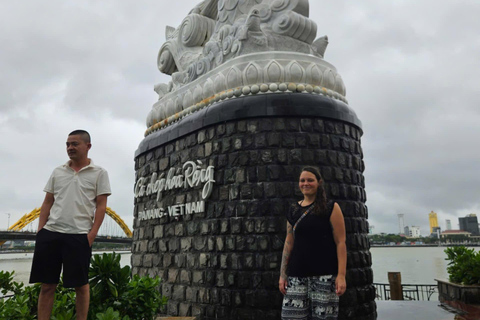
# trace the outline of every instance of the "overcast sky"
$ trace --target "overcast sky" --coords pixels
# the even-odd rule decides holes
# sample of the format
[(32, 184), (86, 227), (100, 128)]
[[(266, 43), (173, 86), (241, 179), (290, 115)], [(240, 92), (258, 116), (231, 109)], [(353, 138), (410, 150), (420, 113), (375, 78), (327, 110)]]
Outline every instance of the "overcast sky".
[[(445, 230), (445, 219), (451, 219), (453, 229), (458, 228), (458, 217), (471, 213), (480, 214), (480, 154), (478, 140), (480, 136), (480, 1), (476, 0), (396, 0), (332, 1), (312, 0), (310, 4), (310, 16), (318, 25), (318, 36), (328, 35), (330, 42), (324, 58), (336, 66), (347, 87), (347, 98), (363, 124), (362, 146), (364, 153), (367, 200), (370, 224), (375, 226), (374, 232), (398, 233), (397, 214), (405, 214), (405, 224), (420, 226), (423, 235), (428, 234), (428, 213), (432, 210), (438, 213), (440, 226)], [(24, 214), (41, 205), (44, 195), (43, 188), (53, 168), (68, 160), (64, 146), (68, 132), (82, 127), (92, 134), (91, 158), (109, 171), (113, 192), (107, 203), (131, 226), (133, 222), (134, 153), (143, 138), (146, 117), (157, 97), (153, 89), (154, 84), (170, 81), (156, 67), (157, 53), (164, 42), (166, 25), (177, 26), (198, 1), (172, 0), (81, 0), (18, 1), (0, 0), (0, 189), (0, 229), (7, 229), (9, 212), (11, 225)]]

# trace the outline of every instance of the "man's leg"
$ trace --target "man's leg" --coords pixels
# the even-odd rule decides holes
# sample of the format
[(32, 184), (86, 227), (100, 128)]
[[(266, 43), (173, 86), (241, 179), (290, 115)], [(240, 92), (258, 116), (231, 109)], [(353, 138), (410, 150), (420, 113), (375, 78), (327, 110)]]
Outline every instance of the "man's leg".
[(39, 296), (38, 303), (38, 320), (49, 320), (50, 318), (53, 306), (56, 286), (56, 284), (42, 284), (41, 289)]
[(89, 284), (87, 284), (80, 287), (75, 288), (76, 294), (76, 315), (77, 315), (76, 319), (79, 320), (86, 320), (87, 318), (89, 306), (89, 297), (90, 299), (89, 290)]
[(64, 265), (63, 273), (64, 287), (75, 288), (76, 294), (76, 310), (77, 320), (86, 320), (88, 312), (90, 296), (88, 280), (89, 280), (88, 276), (91, 253), (91, 248), (87, 238), (87, 234), (66, 234), (65, 236), (63, 249)]

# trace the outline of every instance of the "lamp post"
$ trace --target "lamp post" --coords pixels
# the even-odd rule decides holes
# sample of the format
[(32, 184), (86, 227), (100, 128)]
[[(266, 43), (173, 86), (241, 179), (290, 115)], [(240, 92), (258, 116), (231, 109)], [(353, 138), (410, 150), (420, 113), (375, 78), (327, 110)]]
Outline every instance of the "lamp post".
[(7, 232), (10, 226), (10, 218), (11, 214), (10, 213), (6, 213), (4, 214), (8, 215), (7, 229), (6, 228)]

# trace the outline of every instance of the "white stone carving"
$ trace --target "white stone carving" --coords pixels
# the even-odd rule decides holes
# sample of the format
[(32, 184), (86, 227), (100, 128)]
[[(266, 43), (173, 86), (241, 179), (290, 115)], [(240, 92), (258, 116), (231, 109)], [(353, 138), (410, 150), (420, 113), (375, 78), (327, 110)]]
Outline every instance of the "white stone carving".
[(347, 102), (345, 98), (345, 85), (334, 67), (323, 59), (328, 42), (327, 36), (316, 39), (317, 29), (316, 23), (309, 19), (309, 0), (204, 0), (193, 9), (177, 28), (166, 27), (166, 41), (162, 46), (158, 55), (158, 67), (161, 72), (171, 75), (173, 79), (167, 84), (159, 84), (154, 87), (159, 96), (159, 100), (153, 107), (147, 118), (147, 135), (212, 103), (225, 99), (229, 99), (252, 94), (267, 94), (277, 92), (300, 92), (314, 94), (322, 94)]

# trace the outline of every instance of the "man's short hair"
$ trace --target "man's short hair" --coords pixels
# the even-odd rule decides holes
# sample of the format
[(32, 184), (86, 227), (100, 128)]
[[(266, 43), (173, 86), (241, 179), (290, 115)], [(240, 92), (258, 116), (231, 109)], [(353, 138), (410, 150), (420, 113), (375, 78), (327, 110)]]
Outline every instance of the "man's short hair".
[(87, 131), (79, 129), (80, 130), (75, 130), (70, 133), (69, 136), (75, 135), (79, 135), (83, 141), (87, 143), (91, 143), (91, 139), (90, 135)]

